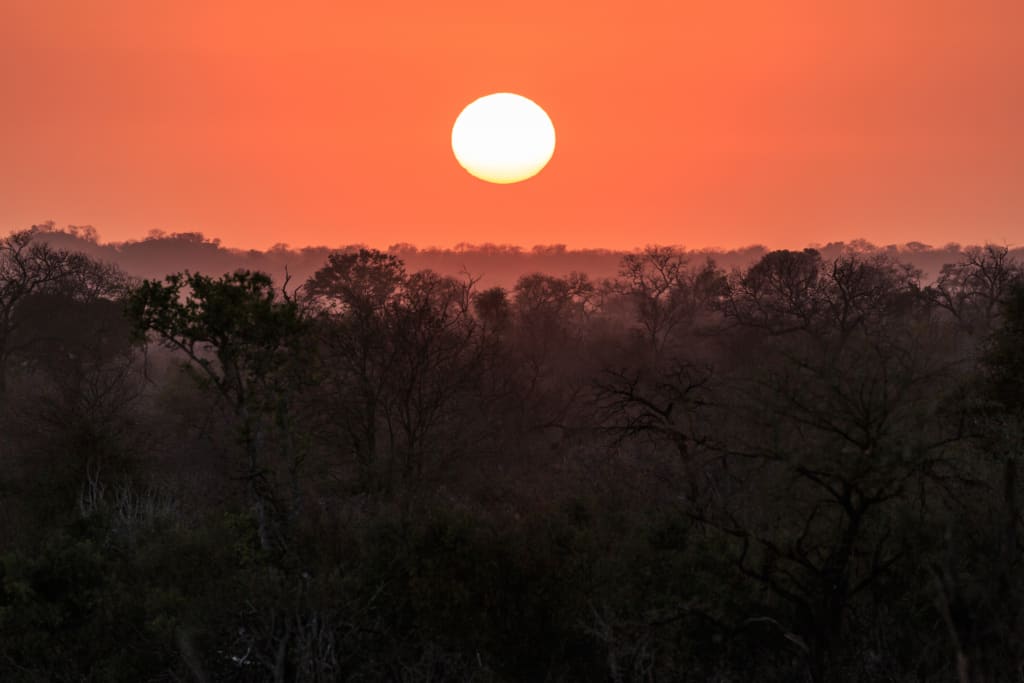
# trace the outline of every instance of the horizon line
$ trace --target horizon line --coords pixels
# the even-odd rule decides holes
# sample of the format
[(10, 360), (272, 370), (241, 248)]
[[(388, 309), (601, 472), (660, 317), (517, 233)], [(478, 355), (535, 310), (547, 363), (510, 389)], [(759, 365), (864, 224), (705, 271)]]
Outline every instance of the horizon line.
[(232, 246), (224, 243), (221, 238), (208, 235), (200, 230), (171, 231), (151, 228), (144, 237), (103, 241), (95, 226), (68, 224), (60, 228), (54, 221), (45, 221), (25, 228), (10, 229), (8, 235), (27, 230), (34, 230), (44, 234), (61, 234), (92, 243), (100, 247), (119, 247), (150, 242), (188, 238), (196, 244), (207, 244), (226, 251), (244, 253), (250, 252), (267, 253), (278, 251), (302, 252), (319, 250), (340, 251), (363, 248), (389, 253), (416, 252), (482, 252), (490, 249), (525, 255), (551, 255), (559, 253), (640, 253), (649, 248), (671, 248), (692, 253), (730, 253), (760, 249), (765, 251), (815, 249), (819, 250), (838, 246), (851, 247), (868, 250), (935, 251), (997, 245), (1013, 250), (1024, 246), (992, 239), (975, 242), (947, 242), (941, 245), (935, 245), (919, 240), (878, 244), (861, 237), (823, 242), (811, 242), (801, 246), (770, 246), (765, 243), (754, 243), (733, 247), (717, 246), (690, 247), (680, 243), (664, 243), (652, 242), (627, 248), (617, 248), (598, 246), (573, 246), (559, 242), (534, 245), (491, 242), (458, 242), (447, 247), (433, 244), (423, 246), (407, 242), (396, 242), (382, 248), (365, 242), (352, 242), (335, 246), (324, 244), (312, 244), (297, 246), (284, 242), (278, 242), (262, 248)]

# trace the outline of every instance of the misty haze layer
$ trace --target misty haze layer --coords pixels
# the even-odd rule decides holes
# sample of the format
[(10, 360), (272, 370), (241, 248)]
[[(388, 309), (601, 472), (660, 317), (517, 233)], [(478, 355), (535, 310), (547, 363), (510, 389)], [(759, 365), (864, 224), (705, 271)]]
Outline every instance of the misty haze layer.
[[(44, 232), (43, 239), (57, 247), (80, 251), (94, 258), (116, 264), (130, 275), (142, 278), (161, 278), (168, 273), (185, 270), (218, 274), (243, 269), (264, 271), (281, 280), (287, 271), (296, 283), (302, 282), (319, 269), (331, 252), (357, 250), (360, 244), (337, 247), (317, 246), (294, 248), (283, 245), (264, 251), (236, 249), (196, 232), (166, 234), (157, 232), (142, 240), (117, 243), (101, 243), (94, 228), (70, 226), (61, 230), (49, 223), (39, 226)], [(510, 290), (521, 275), (536, 272), (563, 275), (573, 272), (582, 272), (597, 280), (616, 276), (624, 252), (611, 250), (571, 250), (562, 245), (539, 245), (529, 248), (508, 245), (474, 244), (459, 245), (453, 249), (421, 248), (407, 243), (391, 246), (388, 251), (402, 258), (410, 270), (430, 269), (444, 275), (480, 277), (479, 286), (500, 286)], [(849, 251), (886, 253), (921, 269), (926, 282), (937, 276), (942, 265), (956, 261), (962, 248), (958, 243), (936, 247), (918, 242), (880, 246), (856, 239), (849, 242), (833, 242), (823, 245), (811, 245), (827, 260)], [(696, 262), (709, 258), (725, 270), (748, 266), (770, 250), (771, 246), (753, 245), (737, 250), (698, 250), (689, 253)], [(1024, 257), (1024, 246), (1010, 250), (1014, 257)]]

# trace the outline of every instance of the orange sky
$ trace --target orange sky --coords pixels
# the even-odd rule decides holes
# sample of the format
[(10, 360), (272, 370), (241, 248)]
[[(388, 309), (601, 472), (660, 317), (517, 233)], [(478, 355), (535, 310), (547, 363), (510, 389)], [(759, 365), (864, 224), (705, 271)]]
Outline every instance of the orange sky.
[[(640, 1), (611, 3), (554, 0), (413, 2), (152, 0), (0, 0), (0, 230), (19, 228), (45, 220), (96, 226), (105, 240), (140, 238), (151, 229), (203, 232), (233, 246), (369, 243), (451, 246), (462, 241), (625, 248), (657, 243), (728, 247), (757, 243), (780, 247), (863, 237), (876, 242), (1024, 242), (1024, 6), (1021, 0)], [(556, 124), (559, 146), (544, 172), (521, 185), (497, 186), (474, 179), (457, 165), (450, 150), (450, 127), (465, 103), (493, 91), (516, 91), (542, 104)]]

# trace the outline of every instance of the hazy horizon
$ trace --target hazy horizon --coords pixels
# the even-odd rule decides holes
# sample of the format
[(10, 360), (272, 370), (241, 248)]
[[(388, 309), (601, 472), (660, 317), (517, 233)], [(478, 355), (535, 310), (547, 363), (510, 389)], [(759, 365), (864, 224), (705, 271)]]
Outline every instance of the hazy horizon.
[(347, 240), (340, 238), (334, 243), (324, 241), (299, 244), (286, 241), (279, 241), (260, 246), (252, 246), (225, 239), (215, 233), (195, 228), (176, 229), (156, 228), (122, 238), (106, 236), (105, 232), (90, 224), (78, 223), (59, 224), (52, 220), (16, 226), (6, 233), (35, 228), (45, 233), (62, 233), (89, 240), (101, 246), (117, 246), (157, 240), (199, 236), (202, 240), (227, 250), (241, 252), (271, 252), (276, 250), (343, 249), (357, 246), (384, 251), (401, 251), (411, 249), (422, 251), (467, 251), (495, 249), (505, 251), (531, 252), (560, 248), (574, 252), (598, 252), (637, 253), (650, 246), (673, 246), (693, 252), (736, 252), (759, 248), (767, 250), (795, 250), (826, 247), (830, 245), (864, 245), (871, 248), (907, 248), (911, 251), (926, 249), (940, 249), (995, 244), (1013, 249), (1024, 248), (1024, 242), (976, 236), (961, 240), (930, 240), (914, 238), (903, 240), (874, 241), (863, 235), (849, 235), (835, 239), (800, 242), (783, 242), (753, 241), (731, 245), (722, 243), (695, 244), (685, 240), (669, 241), (637, 241), (631, 245), (615, 246), (604, 244), (587, 245), (555, 240), (546, 242), (501, 242), (489, 240), (448, 242), (405, 242), (361, 240), (357, 231)]
[[(958, 261), (965, 248), (992, 243), (984, 241), (936, 245), (918, 242), (875, 244), (862, 238), (791, 246), (753, 244), (733, 249), (693, 247), (685, 244), (644, 244), (631, 249), (579, 248), (557, 243), (526, 246), (485, 243), (446, 246), (401, 244), (381, 245), (356, 241), (346, 244), (296, 246), (278, 244), (266, 249), (242, 249), (225, 242), (218, 237), (196, 231), (174, 232), (153, 231), (141, 238), (123, 241), (103, 240), (102, 233), (91, 226), (57, 226), (50, 222), (30, 226), (39, 230), (51, 244), (119, 265), (130, 276), (159, 279), (170, 273), (186, 270), (217, 274), (243, 269), (264, 271), (280, 280), (286, 273), (298, 284), (322, 267), (330, 253), (365, 248), (376, 249), (400, 256), (410, 271), (429, 269), (447, 275), (469, 274), (480, 279), (480, 285), (512, 288), (521, 275), (537, 272), (560, 275), (583, 271), (595, 279), (617, 277), (622, 255), (640, 252), (648, 246), (671, 246), (686, 252), (694, 262), (709, 258), (724, 269), (744, 268), (775, 249), (800, 250), (813, 247), (829, 260), (849, 251), (885, 252), (920, 269), (926, 282), (937, 276), (941, 266)], [(1012, 256), (1024, 261), (1024, 246), (993, 243), (1009, 248)]]

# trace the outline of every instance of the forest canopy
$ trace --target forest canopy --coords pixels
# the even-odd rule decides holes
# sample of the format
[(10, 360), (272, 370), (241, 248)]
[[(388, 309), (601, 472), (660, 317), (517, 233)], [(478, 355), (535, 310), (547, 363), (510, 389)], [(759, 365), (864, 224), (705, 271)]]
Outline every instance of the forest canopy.
[(0, 513), (0, 676), (10, 681), (308, 681), (363, 680), (424, 681), (1015, 681), (1024, 669), (1024, 583), (1018, 463), (1024, 442), (1024, 270), (1019, 254), (999, 245), (879, 248), (863, 243), (721, 255), (658, 245), (624, 254), (493, 247), (439, 250), (344, 248), (238, 254), (198, 235), (155, 235), (136, 244), (101, 245), (90, 230), (40, 227), (0, 239)]

